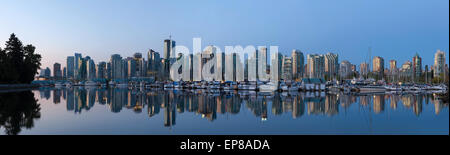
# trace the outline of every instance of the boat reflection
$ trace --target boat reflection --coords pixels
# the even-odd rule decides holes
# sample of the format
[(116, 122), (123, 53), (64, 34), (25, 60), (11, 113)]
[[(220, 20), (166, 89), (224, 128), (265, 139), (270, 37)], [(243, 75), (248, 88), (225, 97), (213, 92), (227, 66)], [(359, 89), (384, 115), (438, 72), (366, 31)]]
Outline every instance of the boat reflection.
[(66, 101), (68, 111), (73, 111), (79, 113), (90, 110), (95, 104), (106, 105), (112, 113), (118, 113), (125, 109), (140, 113), (146, 111), (149, 118), (158, 115), (163, 109), (164, 121), (164, 126), (172, 126), (176, 124), (176, 117), (177, 113), (189, 112), (199, 114), (203, 117), (211, 121), (216, 119), (218, 114), (237, 114), (242, 110), (241, 106), (245, 106), (254, 116), (259, 117), (263, 120), (267, 120), (269, 107), (272, 115), (280, 115), (286, 113), (291, 113), (293, 119), (301, 117), (306, 113), (308, 115), (325, 115), (331, 117), (339, 114), (340, 108), (347, 109), (352, 105), (356, 104), (361, 108), (367, 108), (368, 111), (377, 114), (381, 114), (388, 108), (396, 111), (400, 103), (404, 108), (409, 109), (416, 115), (420, 116), (423, 110), (423, 104), (434, 104), (434, 109), (436, 116), (444, 108), (448, 108), (448, 105), (439, 100), (432, 94), (366, 94), (362, 95), (356, 94), (327, 94), (323, 92), (288, 92), (267, 94), (251, 91), (211, 91), (205, 90), (187, 91), (139, 90), (117, 89), (103, 89), (77, 87), (69, 89), (39, 89), (40, 98), (50, 99), (50, 92), (53, 92), (53, 103), (59, 104), (62, 99)]

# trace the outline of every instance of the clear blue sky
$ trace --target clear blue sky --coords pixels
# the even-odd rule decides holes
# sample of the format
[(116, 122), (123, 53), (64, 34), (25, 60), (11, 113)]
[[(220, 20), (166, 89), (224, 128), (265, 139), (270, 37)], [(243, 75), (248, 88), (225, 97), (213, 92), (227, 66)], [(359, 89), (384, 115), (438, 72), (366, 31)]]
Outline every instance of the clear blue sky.
[(4, 48), (4, 43), (13, 31), (25, 43), (30, 43), (37, 46), (37, 51), (43, 55), (43, 67), (51, 66), (55, 61), (65, 65), (65, 58), (75, 52), (91, 56), (96, 62), (108, 60), (111, 54), (117, 53), (123, 56), (130, 56), (136, 52), (146, 53), (150, 47), (161, 53), (163, 46), (163, 40), (172, 35), (177, 44), (192, 47), (192, 37), (202, 37), (204, 46), (212, 44), (222, 47), (226, 45), (277, 45), (284, 54), (289, 53), (293, 48), (302, 50), (305, 54), (333, 52), (340, 54), (340, 60), (348, 60), (356, 65), (367, 59), (368, 46), (373, 48), (372, 56), (383, 56), (385, 60), (396, 59), (400, 65), (407, 60), (411, 60), (417, 51), (422, 58), (424, 65), (433, 63), (434, 54), (438, 48), (448, 53), (449, 49), (449, 0), (308, 0), (172, 0), (76, 0), (71, 1), (53, 0), (1, 0), (0, 8), (0, 47)]

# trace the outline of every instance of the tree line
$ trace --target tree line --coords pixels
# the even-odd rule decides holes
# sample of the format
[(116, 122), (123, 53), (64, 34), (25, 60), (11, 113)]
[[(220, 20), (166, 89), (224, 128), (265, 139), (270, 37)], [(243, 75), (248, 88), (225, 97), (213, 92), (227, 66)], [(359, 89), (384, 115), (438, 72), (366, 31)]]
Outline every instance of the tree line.
[(36, 53), (35, 52), (35, 47), (31, 44), (24, 46), (20, 40), (16, 36), (13, 32), (8, 40), (5, 45), (6, 45), (4, 49), (0, 48), (0, 84), (16, 84), (20, 83), (25, 84), (31, 83), (34, 79), (35, 76), (40, 68), (41, 64), (41, 55)]

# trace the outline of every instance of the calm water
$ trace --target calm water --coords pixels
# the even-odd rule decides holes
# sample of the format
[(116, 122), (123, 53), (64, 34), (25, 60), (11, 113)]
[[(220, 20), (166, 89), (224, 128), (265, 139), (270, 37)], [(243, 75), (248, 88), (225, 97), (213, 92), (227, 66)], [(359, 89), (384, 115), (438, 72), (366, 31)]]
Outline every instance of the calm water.
[(253, 92), (199, 92), (147, 90), (147, 91), (115, 89), (90, 89), (80, 88), (64, 89), (42, 88), (38, 90), (17, 92), (0, 93), (0, 134), (157, 134), (169, 135), (177, 134), (306, 134), (449, 134), (449, 111), (448, 104), (444, 104), (435, 98), (433, 94), (410, 94), (396, 95), (388, 94), (354, 95), (315, 93), (287, 93), (265, 94)]

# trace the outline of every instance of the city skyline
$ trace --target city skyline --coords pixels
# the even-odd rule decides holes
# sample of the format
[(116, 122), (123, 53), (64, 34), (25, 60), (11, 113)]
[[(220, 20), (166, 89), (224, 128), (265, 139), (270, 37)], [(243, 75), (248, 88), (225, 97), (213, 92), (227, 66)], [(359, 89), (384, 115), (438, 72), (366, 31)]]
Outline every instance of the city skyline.
[[(60, 62), (63, 69), (66, 56), (78, 52), (95, 60), (107, 60), (113, 53), (128, 56), (138, 52), (145, 54), (148, 49), (153, 49), (163, 56), (163, 46), (160, 42), (172, 34), (178, 45), (192, 46), (192, 37), (202, 37), (206, 45), (214, 44), (222, 47), (228, 45), (277, 45), (283, 55), (288, 55), (294, 49), (299, 49), (305, 56), (309, 54), (325, 54), (329, 52), (338, 54), (340, 61), (346, 60), (357, 65), (366, 61), (371, 62), (367, 57), (368, 47), (372, 47), (372, 56), (382, 56), (387, 67), (389, 60), (396, 59), (399, 65), (409, 60), (417, 53), (422, 57), (423, 65), (434, 65), (434, 52), (439, 49), (445, 52), (448, 59), (448, 1), (429, 1), (361, 2), (352, 2), (346, 1), (332, 2), (328, 5), (302, 1), (285, 1), (288, 5), (276, 3), (269, 1), (261, 1), (257, 3), (247, 2), (220, 2), (216, 1), (208, 2), (145, 2), (141, 1), (130, 3), (104, 1), (86, 2), (90, 5), (82, 10), (82, 2), (57, 2), (53, 3), (28, 1), (5, 1), (5, 8), (0, 10), (0, 16), (4, 20), (0, 34), (0, 39), (6, 40), (10, 33), (15, 33), (24, 41), (37, 46), (37, 50), (43, 57), (41, 68), (52, 67), (54, 62)], [(253, 10), (269, 10), (252, 12), (241, 17), (241, 13)], [(19, 13), (15, 12), (19, 6), (27, 9)], [(27, 27), (28, 22), (33, 22), (36, 27)], [(278, 14), (270, 13), (272, 8), (277, 9)], [(200, 6), (196, 11), (191, 11), (195, 6)], [(236, 12), (226, 14), (227, 10)], [(173, 11), (166, 11), (173, 6)], [(109, 10), (120, 10), (113, 13)], [(15, 19), (10, 18), (13, 13)], [(205, 22), (206, 18), (212, 22)], [(349, 4), (354, 5), (348, 9)]]
[[(271, 73), (273, 66), (268, 63), (268, 52), (267, 48), (263, 47), (256, 49), (255, 53), (248, 53), (253, 56), (248, 57), (244, 53), (243, 60), (239, 60), (241, 64), (236, 63), (237, 59), (231, 58), (243, 53), (216, 54), (215, 46), (208, 46), (202, 53), (190, 54), (183, 57), (173, 58), (174, 52), (172, 44), (169, 46), (168, 42), (175, 42), (175, 40), (163, 40), (166, 47), (164, 54), (164, 59), (154, 54), (157, 53), (150, 48), (147, 54), (150, 59), (145, 59), (141, 53), (134, 53), (132, 57), (128, 56), (123, 57), (119, 54), (112, 54), (109, 61), (101, 60), (97, 63), (88, 56), (83, 57), (82, 53), (75, 53), (74, 56), (67, 56), (66, 63), (71, 65), (67, 70), (65, 66), (61, 71), (61, 63), (55, 62), (53, 66), (53, 75), (48, 67), (40, 71), (39, 77), (43, 77), (48, 78), (52, 77), (56, 80), (97, 80), (101, 79), (118, 80), (125, 80), (135, 78), (155, 78), (156, 80), (195, 81), (205, 80), (208, 81), (239, 81), (243, 80), (254, 81), (260, 80), (265, 81), (274, 78), (275, 74), (285, 81), (293, 80), (296, 81), (305, 78), (321, 78), (327, 80), (341, 80), (361, 77), (387, 80), (391, 82), (399, 81), (429, 82), (429, 70), (435, 72), (430, 78), (435, 77), (445, 78), (448, 77), (440, 73), (448, 74), (448, 66), (445, 55), (443, 51), (437, 50), (435, 54), (435, 62), (428, 70), (429, 65), (422, 65), (422, 58), (417, 53), (412, 57), (412, 61), (408, 60), (398, 69), (395, 60), (390, 60), (388, 66), (383, 57), (378, 56), (374, 56), (372, 60), (372, 69), (370, 69), (366, 62), (359, 64), (353, 64), (347, 60), (341, 60), (339, 63), (339, 55), (333, 53), (321, 54), (308, 54), (306, 58), (306, 65), (302, 51), (294, 49), (290, 55), (277, 54), (280, 58), (274, 58), (272, 52), (271, 64), (277, 60), (280, 68), (274, 73)], [(203, 72), (197, 69), (202, 67), (208, 63), (212, 68), (221, 70), (220, 74)], [(236, 75), (235, 71), (240, 65), (245, 72)], [(187, 70), (186, 74), (183, 72), (179, 75), (174, 74), (173, 69), (178, 70)], [(182, 59), (179, 69), (173, 68), (173, 64)], [(211, 58), (218, 56), (217, 62), (209, 63)], [(372, 76), (367, 77), (367, 71), (373, 72)], [(203, 76), (210, 74), (214, 77), (208, 78)], [(239, 76), (242, 76), (240, 80), (235, 79)], [(271, 77), (266, 77), (266, 71)], [(175, 76), (182, 76), (179, 78), (173, 79)], [(197, 60), (201, 60), (201, 63), (196, 63)], [(196, 68), (195, 63), (201, 66)], [(303, 74), (300, 76), (294, 77), (294, 75)], [(211, 55), (206, 58), (204, 54)], [(231, 60), (233, 60), (231, 64), (227, 64)], [(260, 68), (265, 65), (268, 68)], [(177, 56), (183, 55), (178, 52)], [(234, 66), (229, 69), (229, 65)], [(74, 74), (70, 74), (72, 70)]]

